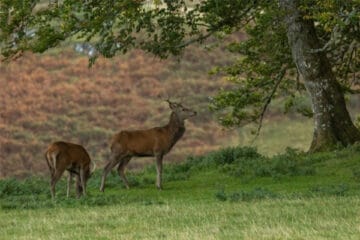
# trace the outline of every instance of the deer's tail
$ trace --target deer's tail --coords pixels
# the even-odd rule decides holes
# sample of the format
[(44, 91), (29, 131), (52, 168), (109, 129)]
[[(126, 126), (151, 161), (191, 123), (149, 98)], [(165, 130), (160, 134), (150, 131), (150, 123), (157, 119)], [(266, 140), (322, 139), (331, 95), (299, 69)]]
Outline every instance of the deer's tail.
[(45, 154), (45, 158), (49, 169), (51, 173), (51, 175), (54, 175), (56, 167), (57, 164), (56, 164), (59, 153), (60, 152), (55, 151), (52, 151), (48, 150)]

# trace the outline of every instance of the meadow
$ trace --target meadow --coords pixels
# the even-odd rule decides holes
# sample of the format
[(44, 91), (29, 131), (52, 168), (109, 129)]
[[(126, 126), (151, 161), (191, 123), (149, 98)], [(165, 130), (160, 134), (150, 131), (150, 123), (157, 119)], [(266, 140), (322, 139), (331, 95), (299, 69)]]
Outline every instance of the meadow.
[(51, 200), (47, 177), (31, 177), (24, 180), (8, 179), (0, 180), (0, 215), (1, 239), (357, 239), (360, 234), (360, 144), (332, 152), (320, 153), (310, 155), (301, 151), (289, 148), (283, 153), (268, 157), (261, 154), (254, 147), (229, 147), (200, 156), (190, 156), (182, 163), (166, 165), (164, 171), (164, 191), (158, 191), (155, 187), (155, 168), (152, 164), (141, 170), (128, 172), (131, 189), (126, 190), (115, 171), (109, 175), (104, 194), (99, 192), (101, 171), (97, 171), (88, 183), (88, 196), (76, 200), (74, 191), (71, 198), (66, 198), (65, 178), (57, 185), (57, 196), (55, 200)]

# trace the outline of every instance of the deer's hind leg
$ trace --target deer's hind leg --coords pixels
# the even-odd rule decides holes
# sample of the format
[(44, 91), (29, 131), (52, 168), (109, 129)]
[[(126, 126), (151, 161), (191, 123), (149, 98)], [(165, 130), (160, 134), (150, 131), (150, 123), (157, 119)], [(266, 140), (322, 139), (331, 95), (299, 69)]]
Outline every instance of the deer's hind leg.
[(80, 174), (76, 174), (75, 183), (76, 194), (77, 198), (80, 198), (83, 192), (83, 189), (81, 183)]
[(69, 198), (70, 194), (71, 183), (72, 181), (73, 175), (69, 170), (68, 172), (67, 187), (67, 198)]
[(132, 156), (125, 156), (121, 158), (118, 168), (118, 173), (123, 182), (124, 183), (126, 188), (129, 189), (129, 184), (125, 174), (125, 170), (126, 166), (131, 159)]
[(115, 167), (124, 156), (125, 155), (120, 155), (115, 153), (111, 153), (110, 160), (106, 165), (104, 168), (102, 176), (101, 184), (100, 189), (100, 191), (104, 192), (105, 183), (106, 177), (111, 170)]
[(56, 169), (54, 173), (51, 177), (50, 187), (51, 193), (53, 200), (55, 197), (55, 186), (58, 181), (61, 177), (63, 173), (66, 170), (62, 168), (57, 168), (59, 169)]

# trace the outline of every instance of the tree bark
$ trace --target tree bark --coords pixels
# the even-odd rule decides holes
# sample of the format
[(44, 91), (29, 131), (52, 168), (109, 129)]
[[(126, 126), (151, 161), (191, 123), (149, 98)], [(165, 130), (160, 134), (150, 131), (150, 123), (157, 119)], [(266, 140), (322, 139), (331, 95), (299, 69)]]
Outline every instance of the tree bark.
[(312, 51), (321, 48), (319, 40), (316, 34), (313, 21), (304, 19), (299, 7), (299, 0), (279, 0), (280, 6), (284, 11), (287, 30), (287, 35), (293, 58), (298, 70), (304, 81), (307, 90), (311, 97), (314, 116), (314, 128), (313, 139), (309, 151), (312, 152), (318, 151), (331, 150), (339, 144), (346, 146), (354, 143), (360, 140), (360, 131), (355, 127), (347, 110), (344, 98), (344, 94), (332, 71), (331, 65), (326, 55), (323, 51)]

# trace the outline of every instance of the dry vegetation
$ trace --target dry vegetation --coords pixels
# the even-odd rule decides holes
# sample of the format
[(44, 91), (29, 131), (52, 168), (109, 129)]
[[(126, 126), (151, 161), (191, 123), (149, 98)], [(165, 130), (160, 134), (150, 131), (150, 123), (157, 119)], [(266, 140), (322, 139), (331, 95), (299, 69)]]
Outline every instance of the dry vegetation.
[[(167, 123), (170, 112), (164, 100), (168, 95), (174, 100), (182, 100), (184, 104), (196, 110), (201, 114), (187, 122), (187, 131), (170, 154), (166, 156), (165, 162), (181, 161), (186, 155), (199, 155), (222, 146), (231, 140), (231, 133), (223, 131), (212, 118), (207, 106), (209, 95), (213, 95), (224, 83), (206, 75), (211, 65), (227, 61), (219, 58), (216, 52), (209, 54), (199, 49), (190, 49), (180, 63), (175, 59), (162, 61), (138, 51), (134, 51), (126, 55), (112, 59), (99, 59), (92, 68), (88, 68), (88, 59), (69, 50), (41, 55), (29, 54), (14, 62), (0, 65), (0, 178), (12, 176), (23, 177), (33, 174), (47, 173), (43, 152), (51, 141), (64, 140), (83, 144), (100, 168), (105, 162), (109, 153), (108, 142), (110, 136), (121, 129), (147, 128)], [(133, 159), (131, 167), (135, 167), (152, 160)]]

